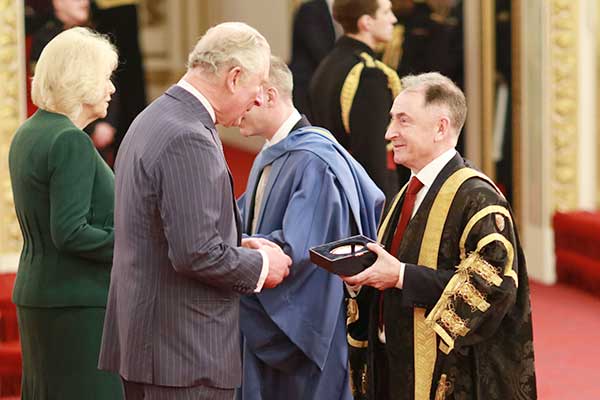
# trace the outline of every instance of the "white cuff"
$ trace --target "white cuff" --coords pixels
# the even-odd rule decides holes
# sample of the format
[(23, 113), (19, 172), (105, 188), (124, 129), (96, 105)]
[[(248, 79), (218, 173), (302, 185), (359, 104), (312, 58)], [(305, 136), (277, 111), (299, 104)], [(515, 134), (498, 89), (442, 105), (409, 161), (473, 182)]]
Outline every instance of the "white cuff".
[(402, 289), (403, 288), (403, 284), (405, 268), (405, 263), (401, 262), (400, 263), (399, 274), (398, 281), (396, 285), (396, 288)]
[(351, 298), (354, 298), (358, 296), (362, 287), (362, 285), (349, 285), (348, 283), (344, 282), (345, 285), (349, 295), (350, 295)]
[(261, 273), (256, 287), (254, 291), (255, 293), (259, 293), (261, 291), (268, 274), (269, 270), (269, 259), (267, 253), (263, 250), (258, 249), (260, 250), (257, 251), (261, 254), (263, 260), (262, 265)]

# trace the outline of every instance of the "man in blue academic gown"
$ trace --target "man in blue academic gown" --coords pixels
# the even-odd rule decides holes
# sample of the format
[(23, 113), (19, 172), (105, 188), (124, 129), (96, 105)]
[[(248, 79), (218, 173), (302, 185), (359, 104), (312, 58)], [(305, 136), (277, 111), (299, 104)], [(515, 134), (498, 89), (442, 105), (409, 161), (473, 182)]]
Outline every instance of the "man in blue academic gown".
[(290, 277), (278, 288), (243, 297), (240, 311), (241, 329), (243, 337), (243, 381), (237, 397), (241, 400), (309, 400), (351, 400), (348, 364), (343, 286), (340, 278), (310, 263), (308, 251), (310, 247), (360, 233), (371, 238), (376, 237), (376, 225), (382, 209), (384, 196), (359, 164), (339, 145), (327, 130), (311, 126), (294, 107), (292, 101), (292, 76), (284, 62), (273, 57), (263, 105), (248, 112), (240, 123), (241, 133), (245, 136), (259, 135), (268, 140), (252, 166), (246, 193), (238, 202), (241, 209), (244, 232), (260, 241), (265, 238), (277, 243), (293, 260)]

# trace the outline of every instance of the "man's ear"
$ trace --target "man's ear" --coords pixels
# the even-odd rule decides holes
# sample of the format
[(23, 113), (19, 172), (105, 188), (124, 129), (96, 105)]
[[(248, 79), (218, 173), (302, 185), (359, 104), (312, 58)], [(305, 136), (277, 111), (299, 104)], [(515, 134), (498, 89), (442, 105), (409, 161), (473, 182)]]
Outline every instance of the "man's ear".
[(371, 28), (373, 19), (370, 15), (366, 14), (365, 14), (358, 18), (357, 23), (357, 27), (359, 32), (369, 32)]
[(437, 142), (445, 140), (451, 135), (450, 122), (449, 118), (445, 115), (443, 115), (438, 119), (436, 127), (437, 130), (434, 139), (435, 142)]
[(266, 105), (270, 107), (274, 106), (278, 99), (279, 95), (279, 94), (278, 90), (274, 87), (268, 87), (265, 91), (265, 93)]
[(237, 66), (232, 68), (227, 72), (226, 77), (226, 82), (225, 82), (227, 90), (234, 95), (236, 93), (240, 83), (242, 72), (241, 67)]

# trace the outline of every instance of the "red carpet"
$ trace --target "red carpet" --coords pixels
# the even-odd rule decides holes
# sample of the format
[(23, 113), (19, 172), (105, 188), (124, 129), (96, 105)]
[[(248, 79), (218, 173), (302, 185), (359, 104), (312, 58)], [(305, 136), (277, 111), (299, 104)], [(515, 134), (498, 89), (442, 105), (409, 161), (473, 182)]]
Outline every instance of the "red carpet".
[(577, 289), (562, 285), (547, 286), (532, 283), (532, 302), (538, 395), (540, 400), (591, 400), (600, 399), (600, 346), (600, 299)]

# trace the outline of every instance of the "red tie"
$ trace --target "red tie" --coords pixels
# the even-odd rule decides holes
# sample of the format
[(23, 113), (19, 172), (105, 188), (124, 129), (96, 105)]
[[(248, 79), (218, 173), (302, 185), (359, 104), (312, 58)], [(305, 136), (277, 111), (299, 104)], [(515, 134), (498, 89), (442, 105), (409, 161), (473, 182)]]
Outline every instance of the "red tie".
[[(415, 175), (411, 179), (407, 189), (401, 211), (400, 217), (392, 242), (389, 253), (395, 257), (396, 257), (399, 249), (403, 234), (412, 216), (413, 211), (417, 194), (424, 185)], [(383, 330), (383, 293), (381, 293), (379, 300), (379, 329)]]

